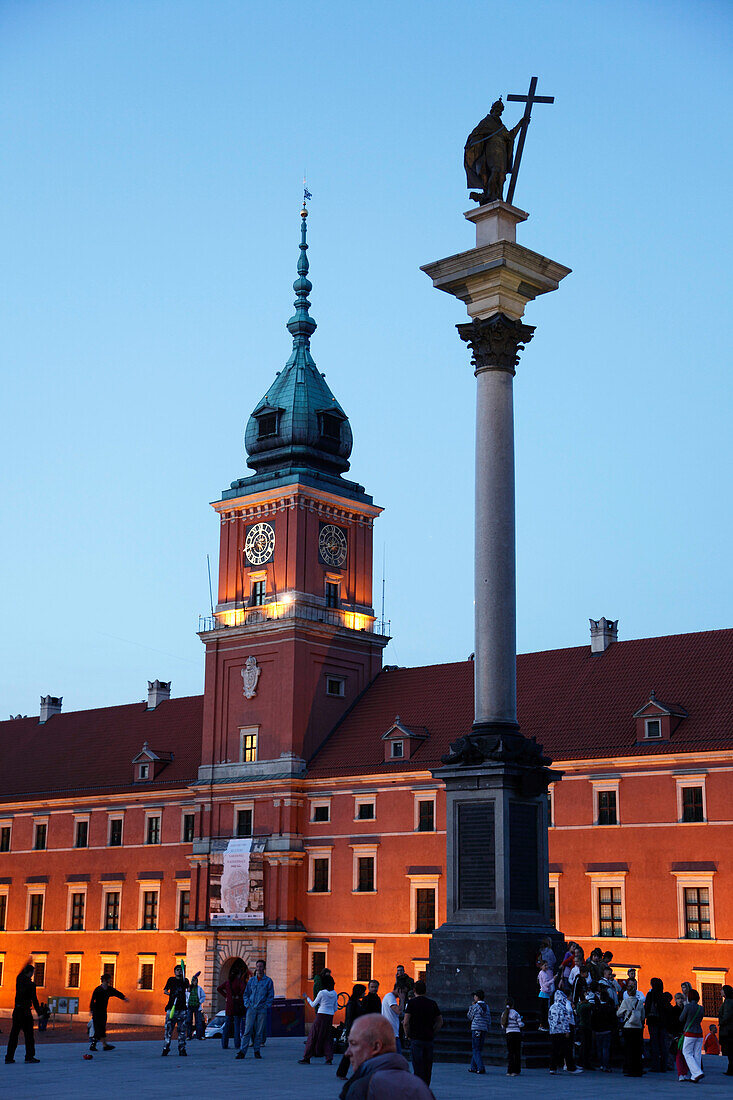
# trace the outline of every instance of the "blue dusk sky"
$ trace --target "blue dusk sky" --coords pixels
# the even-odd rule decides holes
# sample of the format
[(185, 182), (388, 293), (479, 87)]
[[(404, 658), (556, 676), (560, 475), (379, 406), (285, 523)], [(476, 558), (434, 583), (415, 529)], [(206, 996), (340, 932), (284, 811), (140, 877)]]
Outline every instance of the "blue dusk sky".
[[(1, 0), (0, 21), (2, 467), (0, 564), (4, 589), (0, 714), (37, 713), (40, 694), (63, 695), (65, 711), (142, 699), (148, 678), (172, 679), (174, 695), (199, 693), (203, 686), (203, 650), (196, 633), (198, 614), (208, 610), (207, 552), (216, 571), (219, 525), (209, 503), (246, 470), (242, 436), (248, 415), (288, 357), (303, 170), (313, 195), (309, 228), (315, 360), (351, 419), (355, 441), (350, 472), (385, 510), (375, 526), (375, 603), (380, 613), (382, 556), (386, 553), (386, 611), (394, 633), (385, 660), (404, 665), (460, 660), (473, 650), (472, 598), (474, 378), (454, 326), (467, 318), (462, 304), (434, 289), (419, 266), (473, 246), (461, 152), (467, 135), (499, 94), (524, 92), (533, 73), (556, 104), (535, 108), (514, 201), (532, 216), (519, 232), (519, 242), (574, 269), (557, 292), (529, 304), (524, 320), (537, 327), (515, 380), (517, 469), (518, 647), (522, 651), (587, 644), (589, 616), (619, 618), (621, 639), (731, 626), (730, 422), (731, 48), (733, 9), (727, 0), (562, 0), (255, 3), (236, 0)], [(504, 118), (512, 126), (521, 109), (509, 103)]]

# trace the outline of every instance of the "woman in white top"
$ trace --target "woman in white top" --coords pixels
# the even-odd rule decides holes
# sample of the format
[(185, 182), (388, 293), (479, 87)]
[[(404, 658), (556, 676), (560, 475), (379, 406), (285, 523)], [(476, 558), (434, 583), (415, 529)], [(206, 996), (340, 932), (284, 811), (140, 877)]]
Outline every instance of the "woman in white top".
[(312, 1056), (318, 1057), (325, 1055), (326, 1064), (332, 1064), (333, 1056), (333, 1017), (338, 1007), (338, 995), (335, 991), (335, 983), (333, 977), (329, 974), (323, 980), (323, 986), (314, 1001), (305, 994), (305, 998), (310, 1006), (316, 1009), (316, 1018), (307, 1039), (303, 1058), (299, 1060), (299, 1064), (309, 1064)]

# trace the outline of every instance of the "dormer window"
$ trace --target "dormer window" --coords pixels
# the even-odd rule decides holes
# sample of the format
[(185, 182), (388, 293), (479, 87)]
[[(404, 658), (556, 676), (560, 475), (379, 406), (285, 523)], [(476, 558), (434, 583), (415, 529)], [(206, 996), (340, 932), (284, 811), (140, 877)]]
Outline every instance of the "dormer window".
[(400, 759), (404, 758), (404, 740), (395, 740), (391, 742), (391, 757), (394, 759)]
[(341, 419), (330, 413), (324, 412), (320, 414), (320, 434), (324, 439), (338, 443), (341, 441)]
[(645, 724), (645, 737), (648, 739), (661, 739), (662, 736), (661, 723), (660, 719), (646, 719)]
[(428, 730), (424, 727), (411, 728), (405, 725), (397, 714), (392, 726), (382, 737), (384, 744), (384, 762), (407, 760), (412, 758), (419, 747), (428, 738)]
[(258, 440), (261, 440), (274, 437), (278, 435), (279, 423), (278, 425), (279, 415), (277, 411), (268, 412), (263, 413), (257, 417), (258, 431)]
[(645, 705), (632, 715), (636, 723), (636, 737), (637, 743), (648, 741), (669, 741), (679, 725), (688, 715), (686, 710), (677, 704), (666, 703), (657, 698), (655, 691), (651, 691), (649, 698)]
[(137, 780), (149, 780), (149, 767), (150, 767), (148, 763), (143, 763), (138, 765), (138, 769)]

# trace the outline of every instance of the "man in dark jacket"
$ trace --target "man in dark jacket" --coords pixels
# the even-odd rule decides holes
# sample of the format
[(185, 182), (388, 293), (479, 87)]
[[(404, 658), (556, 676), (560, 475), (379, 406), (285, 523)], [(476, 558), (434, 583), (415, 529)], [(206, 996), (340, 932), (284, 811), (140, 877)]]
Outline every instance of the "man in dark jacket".
[(93, 1028), (90, 1046), (90, 1050), (96, 1050), (98, 1041), (102, 1041), (102, 1049), (106, 1051), (114, 1049), (114, 1046), (106, 1042), (106, 1033), (108, 1002), (111, 997), (115, 997), (127, 1001), (127, 997), (113, 987), (107, 974), (102, 974), (100, 984), (93, 992), (90, 1004), (90, 1010)]
[(39, 1059), (35, 1058), (35, 1044), (33, 1032), (33, 1026), (32, 1007), (40, 1016), (40, 1010), (37, 998), (35, 984), (33, 980), (34, 968), (33, 964), (28, 962), (17, 976), (15, 1001), (12, 1017), (12, 1025), (8, 1040), (5, 1057), (5, 1064), (13, 1064), (19, 1036), (21, 1029), (24, 1034), (26, 1063), (38, 1063)]
[(381, 1014), (381, 999), (378, 994), (379, 984), (377, 980), (373, 979), (368, 982), (368, 991), (365, 997), (362, 999), (360, 1015), (377, 1014)]
[(186, 1046), (187, 1028), (187, 1011), (186, 992), (189, 988), (189, 981), (185, 978), (182, 965), (175, 965), (174, 970), (174, 975), (168, 979), (163, 991), (168, 997), (165, 1014), (164, 1044), (161, 1056), (168, 1056), (172, 1040), (174, 1028), (177, 1028), (178, 1052), (180, 1056), (187, 1056)]
[(415, 1100), (434, 1100), (433, 1094), (425, 1083), (418, 1077), (410, 1073), (408, 1062), (397, 1053), (394, 1032), (389, 1020), (380, 1015), (370, 1014), (358, 1018), (353, 1024), (349, 1037), (349, 1055), (354, 1073), (342, 1090), (340, 1096), (341, 1100)]

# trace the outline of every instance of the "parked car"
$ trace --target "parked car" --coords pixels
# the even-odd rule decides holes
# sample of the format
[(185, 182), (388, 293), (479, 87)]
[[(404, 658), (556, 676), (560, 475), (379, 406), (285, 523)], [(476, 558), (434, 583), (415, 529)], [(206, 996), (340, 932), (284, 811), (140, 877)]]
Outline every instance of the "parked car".
[(205, 1038), (220, 1037), (224, 1028), (226, 1020), (226, 1016), (225, 1012), (219, 1012), (208, 1021), (205, 1031)]

